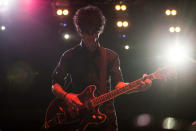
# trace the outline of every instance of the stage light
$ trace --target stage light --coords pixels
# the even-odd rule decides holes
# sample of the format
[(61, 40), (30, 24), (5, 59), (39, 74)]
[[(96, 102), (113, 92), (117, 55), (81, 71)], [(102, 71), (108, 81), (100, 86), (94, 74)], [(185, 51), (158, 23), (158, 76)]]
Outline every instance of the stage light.
[(124, 47), (127, 51), (128, 49), (129, 51), (130, 47), (129, 45), (125, 45)]
[(144, 127), (150, 125), (150, 124), (152, 120), (151, 115), (147, 114), (142, 114), (138, 116), (136, 122), (136, 126), (140, 127)]
[(70, 37), (71, 36), (67, 33), (64, 34), (64, 39), (68, 40)]
[(171, 33), (175, 32), (175, 26), (174, 28), (173, 26), (169, 28), (169, 30)]
[(171, 15), (175, 16), (176, 14), (177, 16), (177, 11), (176, 10), (172, 10), (171, 13)]
[(123, 23), (123, 27), (128, 27), (128, 21), (124, 21)]
[(188, 47), (183, 46), (179, 44), (178, 45), (176, 42), (174, 46), (170, 46), (167, 50), (168, 51), (167, 54), (167, 58), (170, 63), (175, 64), (183, 63), (188, 60), (189, 51)]
[(1, 26), (1, 30), (3, 31), (7, 28), (4, 26), (5, 25)]
[(64, 9), (63, 11), (63, 15), (68, 15), (69, 13), (68, 9)]
[(57, 15), (59, 15), (59, 16), (63, 14), (63, 13), (62, 9), (58, 9), (57, 11)]
[(126, 5), (121, 5), (121, 10), (124, 11), (128, 8), (127, 7)]
[(121, 8), (122, 7), (118, 4), (116, 5), (115, 6), (115, 10), (119, 11)]
[(175, 30), (177, 32), (181, 32), (181, 28), (180, 27), (176, 27)]
[(168, 17), (171, 13), (171, 12), (168, 8), (165, 12), (165, 13)]
[(122, 27), (123, 26), (123, 22), (122, 21), (118, 21), (117, 23), (117, 27)]
[(162, 124), (163, 129), (175, 129), (176, 125), (176, 120), (174, 118), (170, 117), (166, 118), (165, 118), (163, 122), (163, 126)]
[(122, 37), (125, 38), (126, 38), (126, 34), (123, 34)]

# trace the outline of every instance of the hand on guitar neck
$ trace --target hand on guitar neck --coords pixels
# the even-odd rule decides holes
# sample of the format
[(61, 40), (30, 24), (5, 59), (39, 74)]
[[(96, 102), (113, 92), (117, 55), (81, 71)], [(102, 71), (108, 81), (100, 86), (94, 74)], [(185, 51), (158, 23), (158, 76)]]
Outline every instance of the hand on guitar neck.
[[(139, 91), (144, 91), (150, 88), (152, 83), (151, 79), (148, 79), (147, 76), (149, 75), (145, 74), (143, 76), (144, 80), (140, 82), (142, 84), (139, 86), (134, 90), (130, 90), (132, 91), (125, 93), (128, 94)], [(129, 84), (130, 83), (119, 82), (116, 86), (115, 88), (120, 88), (125, 86)]]

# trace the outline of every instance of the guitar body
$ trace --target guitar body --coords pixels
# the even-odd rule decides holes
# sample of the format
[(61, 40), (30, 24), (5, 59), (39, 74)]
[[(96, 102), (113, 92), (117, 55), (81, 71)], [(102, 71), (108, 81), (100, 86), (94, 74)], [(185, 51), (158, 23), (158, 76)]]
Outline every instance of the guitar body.
[(65, 131), (84, 131), (88, 126), (93, 124), (95, 125), (103, 123), (106, 119), (106, 115), (101, 113), (99, 110), (99, 106), (95, 107), (93, 107), (90, 101), (91, 99), (95, 97), (94, 95), (95, 89), (96, 91), (96, 86), (92, 85), (90, 85), (78, 95), (79, 100), (83, 103), (83, 106), (79, 107), (79, 111), (77, 112), (73, 111), (68, 104), (64, 101), (57, 98), (52, 101), (49, 105), (47, 109), (44, 126), (45, 126), (46, 129), (52, 129), (57, 130), (55, 129), (60, 128)]

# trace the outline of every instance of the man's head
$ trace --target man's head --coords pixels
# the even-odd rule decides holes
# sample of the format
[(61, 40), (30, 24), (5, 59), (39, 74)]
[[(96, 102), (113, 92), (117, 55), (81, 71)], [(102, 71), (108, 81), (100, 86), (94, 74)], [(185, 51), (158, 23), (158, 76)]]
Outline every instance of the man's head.
[(105, 22), (105, 18), (101, 10), (98, 8), (94, 6), (90, 5), (91, 6), (88, 6), (78, 9), (73, 19), (74, 20), (74, 24), (78, 32), (81, 36), (84, 35), (98, 35), (102, 33), (104, 28)]

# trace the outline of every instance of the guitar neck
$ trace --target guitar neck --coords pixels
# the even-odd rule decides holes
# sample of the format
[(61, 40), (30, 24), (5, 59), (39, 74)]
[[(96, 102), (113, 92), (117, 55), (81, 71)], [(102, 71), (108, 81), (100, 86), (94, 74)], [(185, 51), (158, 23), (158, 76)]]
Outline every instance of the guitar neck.
[[(95, 107), (104, 103), (115, 98), (116, 97), (128, 92), (136, 89), (140, 86), (142, 80), (143, 82), (144, 78), (141, 78), (136, 80), (132, 82), (131, 82), (127, 85), (123, 87), (115, 89), (107, 93), (101, 95), (92, 99), (91, 102), (92, 102), (92, 106)], [(149, 75), (148, 74), (147, 78), (152, 80), (154, 79), (153, 77), (153, 73)]]

